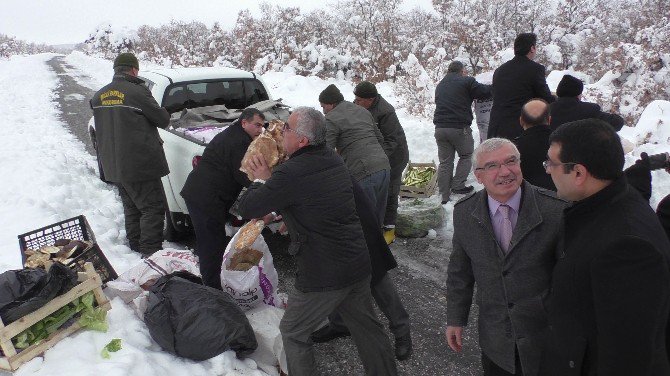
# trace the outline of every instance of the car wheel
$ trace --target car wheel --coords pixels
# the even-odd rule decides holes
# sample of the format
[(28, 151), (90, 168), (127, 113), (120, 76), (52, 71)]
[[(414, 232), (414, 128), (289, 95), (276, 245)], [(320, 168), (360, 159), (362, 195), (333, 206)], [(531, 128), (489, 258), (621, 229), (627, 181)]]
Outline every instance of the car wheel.
[(166, 211), (164, 223), (164, 240), (171, 242), (177, 242), (183, 239), (184, 234), (177, 229), (172, 222), (172, 218), (169, 211)]

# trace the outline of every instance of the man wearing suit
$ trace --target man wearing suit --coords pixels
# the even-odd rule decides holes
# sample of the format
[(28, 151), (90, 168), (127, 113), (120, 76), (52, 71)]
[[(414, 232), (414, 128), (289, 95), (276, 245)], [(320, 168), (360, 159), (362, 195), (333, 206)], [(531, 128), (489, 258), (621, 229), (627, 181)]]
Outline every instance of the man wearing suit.
[(476, 299), (479, 308), (479, 343), (481, 347), (484, 375), (538, 375), (543, 340), (538, 336), (546, 330), (547, 320), (541, 301), (547, 293), (555, 260), (562, 211), (566, 204), (551, 192), (524, 182), (520, 168), (520, 155), (513, 143), (507, 139), (494, 138), (484, 141), (474, 152), (475, 177), (486, 188), (463, 199), (455, 205), (453, 217), (454, 221), (453, 252), (448, 266), (447, 289), (447, 340), (450, 347), (457, 352), (462, 350), (463, 329), (467, 324), (472, 300), (474, 283), (478, 285)]
[(670, 243), (654, 212), (637, 191), (628, 184), (623, 174), (624, 154), (619, 137), (610, 125), (601, 120), (588, 119), (562, 125), (551, 134), (546, 168), (556, 185), (559, 196), (575, 202), (564, 214), (564, 235), (565, 243), (552, 275), (552, 292), (547, 306), (553, 345), (547, 355), (546, 374), (567, 375), (649, 375), (670, 375), (670, 368), (666, 346), (666, 332), (670, 310)]
[(519, 120), (521, 109), (524, 103), (533, 98), (540, 98), (550, 103), (555, 99), (551, 93), (546, 82), (544, 66), (533, 61), (536, 55), (536, 48), (537, 36), (532, 33), (522, 33), (517, 36), (514, 43), (514, 49), (515, 57), (495, 70), (492, 82), (493, 101), (487, 138), (496, 137), (506, 138), (512, 140), (521, 134), (522, 130)]

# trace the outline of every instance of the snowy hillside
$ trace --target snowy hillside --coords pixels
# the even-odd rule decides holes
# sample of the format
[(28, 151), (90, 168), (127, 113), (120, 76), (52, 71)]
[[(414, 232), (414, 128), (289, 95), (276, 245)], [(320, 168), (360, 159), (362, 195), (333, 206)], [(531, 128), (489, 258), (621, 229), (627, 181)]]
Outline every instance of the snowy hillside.
[[(57, 77), (44, 63), (54, 55), (44, 54), (31, 56), (16, 56), (0, 61), (0, 113), (4, 115), (3, 146), (0, 150), (0, 174), (3, 178), (0, 192), (0, 272), (21, 267), (17, 235), (82, 213), (87, 217), (98, 241), (116, 270), (121, 274), (141, 259), (126, 246), (121, 202), (115, 190), (97, 178), (96, 160), (84, 150), (83, 144), (67, 131), (59, 118), (53, 92), (57, 84)], [(109, 316), (110, 328), (108, 333), (82, 332), (61, 342), (43, 357), (37, 358), (21, 368), (15, 375), (185, 375), (265, 375), (253, 360), (239, 361), (231, 351), (207, 361), (194, 362), (178, 358), (164, 352), (151, 340), (146, 327), (120, 300), (114, 300)], [(652, 154), (670, 150), (670, 101), (655, 101), (650, 104), (635, 127), (624, 128), (620, 133), (634, 148), (626, 157), (627, 164), (632, 164), (642, 151)], [(320, 109), (317, 100), (319, 92), (332, 82), (339, 87), (348, 101), (353, 99), (353, 86), (351, 82), (299, 76), (284, 72), (268, 72), (262, 77), (275, 97), (292, 106), (305, 105)], [(400, 110), (399, 116), (407, 136), (412, 161), (425, 162), (437, 159), (431, 119), (413, 117)], [(81, 84), (96, 90), (108, 82), (112, 75), (111, 62), (74, 52), (66, 57), (67, 62), (83, 73), (77, 78)], [(670, 193), (670, 173), (656, 170), (653, 174), (654, 195), (651, 200), (654, 207), (662, 197)], [(102, 347), (114, 337), (123, 338), (123, 349), (106, 361), (98, 355)], [(397, 104), (392, 83), (381, 83), (379, 92), (393, 104)], [(558, 72), (551, 74), (550, 85), (555, 86), (563, 73)], [(150, 64), (140, 63), (143, 70), (150, 69)], [(451, 202), (446, 206), (449, 214), (454, 207)], [(473, 125), (474, 139), (478, 139), (477, 128)]]

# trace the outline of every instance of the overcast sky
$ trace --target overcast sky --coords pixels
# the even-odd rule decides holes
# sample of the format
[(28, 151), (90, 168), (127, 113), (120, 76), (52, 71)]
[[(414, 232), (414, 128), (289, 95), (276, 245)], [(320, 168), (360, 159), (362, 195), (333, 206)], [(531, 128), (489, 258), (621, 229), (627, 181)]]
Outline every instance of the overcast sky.
[[(92, 0), (1, 0), (2, 6), (0, 13), (0, 34), (6, 34), (26, 41), (51, 44), (66, 44), (83, 42), (91, 31), (104, 21), (116, 26), (125, 26), (133, 28), (143, 24), (156, 25), (167, 23), (172, 19), (188, 21), (195, 20), (200, 21), (210, 26), (216, 21), (220, 22), (224, 28), (229, 28), (235, 21), (240, 10), (248, 9), (257, 15), (260, 1), (248, 0), (159, 0), (110, 0), (106, 1)], [(297, 6), (306, 12), (335, 2), (338, 0), (268, 0), (267, 2), (284, 6)], [(403, 9), (420, 8), (431, 9), (431, 0), (404, 0)]]

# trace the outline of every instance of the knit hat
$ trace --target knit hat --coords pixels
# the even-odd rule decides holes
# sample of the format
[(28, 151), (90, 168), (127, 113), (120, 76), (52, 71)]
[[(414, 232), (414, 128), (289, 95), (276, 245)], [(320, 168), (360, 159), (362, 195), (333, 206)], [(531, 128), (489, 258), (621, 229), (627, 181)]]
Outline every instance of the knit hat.
[(335, 104), (340, 102), (344, 100), (343, 96), (339, 89), (333, 84), (331, 84), (319, 94), (319, 103), (330, 104)]
[(126, 66), (133, 67), (139, 70), (139, 63), (137, 58), (133, 53), (125, 52), (127, 53), (122, 53), (120, 54), (115, 58), (113, 67), (115, 68), (118, 66)]
[(375, 98), (378, 94), (376, 87), (374, 84), (368, 81), (363, 81), (356, 85), (354, 90), (354, 94), (358, 97), (363, 98)]
[(583, 89), (583, 82), (577, 78), (573, 76), (565, 74), (561, 80), (557, 88), (556, 93), (558, 97), (576, 97), (582, 93)]

